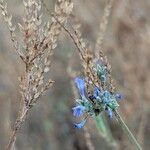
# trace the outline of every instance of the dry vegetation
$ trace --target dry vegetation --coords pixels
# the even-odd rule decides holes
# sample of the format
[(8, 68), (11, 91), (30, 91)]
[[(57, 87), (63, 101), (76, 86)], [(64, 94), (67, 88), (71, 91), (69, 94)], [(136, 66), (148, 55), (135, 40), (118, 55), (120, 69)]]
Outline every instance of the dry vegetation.
[[(23, 3), (18, 0), (0, 1), (0, 6), (2, 13), (0, 20), (0, 116), (0, 149), (5, 149), (8, 143), (7, 149), (24, 150), (32, 149), (53, 150), (57, 150), (61, 149), (68, 150), (82, 150), (87, 149), (91, 150), (102, 149), (133, 149), (114, 118), (111, 122), (105, 118), (113, 138), (113, 142), (106, 139), (99, 135), (92, 120), (87, 123), (85, 130), (75, 130), (72, 125), (74, 121), (71, 112), (71, 108), (74, 104), (75, 89), (71, 90), (71, 86), (70, 81), (77, 75), (85, 75), (87, 84), (90, 80), (95, 84), (101, 86), (95, 74), (92, 70), (94, 58), (102, 58), (109, 71), (110, 90), (114, 92), (114, 87), (125, 95), (125, 99), (120, 105), (120, 112), (130, 128), (133, 132), (142, 146), (143, 150), (148, 150), (150, 146), (149, 144), (150, 134), (149, 122), (150, 110), (149, 103), (150, 105), (150, 82), (149, 78), (150, 72), (150, 26), (150, 10), (150, 2), (147, 0), (123, 0), (93, 1), (89, 0), (73, 1), (68, 0), (48, 1), (27, 0)], [(88, 84), (85, 88), (89, 89)], [(113, 82), (112, 75), (115, 80)], [(44, 97), (45, 90), (47, 92)], [(9, 31), (6, 27), (7, 24)], [(54, 80), (54, 86), (52, 86)]]

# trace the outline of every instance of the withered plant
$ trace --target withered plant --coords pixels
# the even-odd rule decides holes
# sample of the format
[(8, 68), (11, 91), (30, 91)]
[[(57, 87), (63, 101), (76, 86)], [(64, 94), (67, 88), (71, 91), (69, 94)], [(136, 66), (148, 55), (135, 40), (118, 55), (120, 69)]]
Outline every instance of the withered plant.
[[(42, 21), (41, 4), (40, 0), (23, 0), (25, 14), (23, 18), (22, 23), (18, 23), (19, 28), (22, 35), (22, 43), (18, 42), (16, 34), (16, 29), (15, 25), (13, 25), (12, 21), (12, 17), (9, 13), (7, 9), (7, 4), (2, 0), (0, 2), (0, 6), (2, 13), (4, 19), (7, 24), (9, 30), (12, 43), (16, 52), (23, 62), (25, 67), (23, 75), (19, 77), (20, 87), (21, 99), (22, 103), (21, 107), (21, 112), (16, 120), (14, 127), (13, 127), (9, 142), (7, 146), (7, 150), (11, 150), (16, 140), (16, 135), (20, 129), (28, 114), (32, 107), (36, 104), (39, 99), (53, 84), (52, 79), (45, 77), (50, 70), (51, 62), (51, 58), (53, 51), (57, 45), (57, 40), (61, 30), (60, 24), (52, 17), (51, 20), (44, 23)], [(73, 3), (69, 0), (58, 0), (55, 5), (55, 9), (54, 14), (56, 14), (59, 21), (62, 24), (66, 22), (67, 18), (71, 12), (73, 7)]]

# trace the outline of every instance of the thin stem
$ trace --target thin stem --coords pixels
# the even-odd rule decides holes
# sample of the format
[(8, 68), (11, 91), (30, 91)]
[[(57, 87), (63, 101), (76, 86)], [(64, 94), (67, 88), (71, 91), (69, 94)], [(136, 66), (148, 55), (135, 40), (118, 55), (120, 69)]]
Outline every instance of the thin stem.
[(142, 150), (141, 146), (140, 145), (134, 136), (125, 123), (117, 110), (116, 109), (113, 111), (118, 122), (124, 131), (128, 136), (129, 139), (132, 144), (134, 144), (134, 145), (136, 149), (137, 150)]
[(21, 127), (22, 124), (25, 120), (29, 110), (28, 108), (23, 107), (23, 109), (20, 117), (16, 120), (13, 131), (9, 140), (9, 142), (7, 146), (6, 150), (11, 150), (13, 145), (14, 145), (14, 144), (16, 140), (16, 136)]
[[(77, 38), (77, 42), (75, 39), (73, 34), (56, 18), (58, 17), (53, 14), (51, 14), (54, 18), (59, 24), (66, 32), (70, 37), (77, 48), (78, 51), (80, 55), (82, 60), (85, 61), (84, 55), (79, 46), (78, 47), (78, 42), (80, 46), (81, 44), (81, 43), (78, 37)], [(93, 76), (94, 76), (93, 71), (92, 73), (92, 69), (88, 64), (88, 68)], [(95, 86), (98, 87), (92, 78), (89, 76), (90, 79)], [(81, 48), (84, 50), (86, 49)]]

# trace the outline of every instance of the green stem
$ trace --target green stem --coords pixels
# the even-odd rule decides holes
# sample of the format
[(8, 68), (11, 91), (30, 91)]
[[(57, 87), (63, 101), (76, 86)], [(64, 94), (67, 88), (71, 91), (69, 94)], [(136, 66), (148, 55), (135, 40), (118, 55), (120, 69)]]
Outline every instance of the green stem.
[(120, 115), (116, 109), (114, 110), (113, 111), (117, 120), (121, 126), (122, 128), (126, 133), (127, 134), (130, 141), (132, 143), (135, 145), (136, 150), (142, 150), (141, 146), (140, 145), (137, 141), (136, 139), (127, 126)]
[(94, 119), (95, 124), (98, 131), (98, 132), (101, 136), (102, 137), (108, 142), (109, 145), (110, 143), (110, 146), (115, 147), (117, 147), (117, 144), (114, 139), (108, 126), (107, 126), (105, 121), (103, 117), (102, 118), (102, 114), (101, 116), (96, 116)]

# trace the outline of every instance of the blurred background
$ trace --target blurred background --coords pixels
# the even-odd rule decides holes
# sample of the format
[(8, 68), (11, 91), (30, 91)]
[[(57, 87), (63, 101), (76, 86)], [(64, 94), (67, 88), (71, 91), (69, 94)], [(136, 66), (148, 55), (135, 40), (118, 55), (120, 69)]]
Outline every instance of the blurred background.
[[(103, 115), (106, 121), (110, 130), (113, 140), (109, 141), (97, 132), (95, 125), (91, 119), (87, 124), (85, 130), (77, 130), (73, 128), (73, 122), (79, 121), (72, 117), (71, 108), (74, 104), (75, 100), (71, 87), (71, 83), (72, 79), (68, 73), (67, 69), (69, 65), (75, 71), (80, 72), (82, 68), (80, 63), (79, 56), (74, 45), (65, 32), (62, 32), (59, 39), (58, 46), (55, 51), (50, 76), (55, 82), (54, 86), (45, 94), (31, 111), (25, 123), (19, 133), (15, 147), (16, 150), (89, 150), (87, 149), (93, 150), (88, 145), (89, 139), (95, 150), (127, 150), (134, 149), (114, 118), (111, 122), (106, 118), (104, 113)], [(115, 0), (109, 22), (104, 42), (104, 48), (107, 55), (112, 66), (113, 76), (116, 81), (117, 88), (125, 97), (124, 101), (120, 102), (119, 110), (125, 121), (140, 143), (144, 150), (150, 150), (150, 78), (150, 0)], [(16, 54), (12, 46), (8, 30), (0, 14), (0, 150), (2, 150), (8, 141), (11, 129), (19, 112), (20, 104), (20, 98), (18, 82), (18, 76), (24, 73), (24, 67), (20, 59)], [(82, 24), (81, 30), (86, 41), (93, 46), (97, 38), (99, 30), (99, 26), (107, 0), (84, 0), (76, 1), (74, 0), (74, 12)], [(14, 23), (22, 21), (23, 11), (23, 3), (19, 0), (7, 0), (9, 11), (14, 17), (13, 19)], [(45, 2), (50, 11), (53, 11), (55, 0), (45, 0)], [(43, 9), (43, 16), (47, 18), (51, 18)]]

